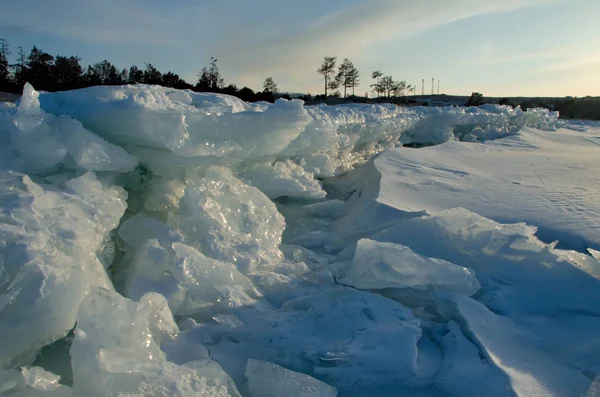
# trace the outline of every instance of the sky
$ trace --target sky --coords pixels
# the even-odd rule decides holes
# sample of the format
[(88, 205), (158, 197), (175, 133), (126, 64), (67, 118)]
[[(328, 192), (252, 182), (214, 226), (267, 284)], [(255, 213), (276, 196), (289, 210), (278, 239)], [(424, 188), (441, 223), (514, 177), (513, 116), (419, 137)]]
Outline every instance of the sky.
[(80, 55), (85, 66), (106, 59), (121, 68), (150, 62), (163, 72), (171, 70), (192, 84), (197, 81), (197, 74), (213, 55), (226, 82), (258, 90), (267, 76), (273, 77), (282, 92), (309, 92), (315, 94), (323, 91), (323, 79), (316, 71), (325, 55), (351, 59), (360, 72), (361, 81), (356, 94), (370, 91), (371, 74), (375, 69), (418, 87), (417, 92), (421, 92), (421, 80), (425, 79), (425, 92), (430, 94), (432, 78), (440, 82), (440, 93), (464, 95), (479, 91), (486, 96), (600, 96), (600, 2), (595, 0), (202, 0), (1, 0), (0, 36), (8, 40), (15, 56), (18, 45), (28, 50), (34, 45), (53, 55)]

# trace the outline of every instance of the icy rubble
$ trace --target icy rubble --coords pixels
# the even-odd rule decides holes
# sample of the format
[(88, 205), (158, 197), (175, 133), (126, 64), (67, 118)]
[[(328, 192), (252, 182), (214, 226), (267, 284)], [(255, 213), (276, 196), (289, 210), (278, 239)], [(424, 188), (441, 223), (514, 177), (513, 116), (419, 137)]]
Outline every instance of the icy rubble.
[[(280, 396), (377, 395), (381, 389), (409, 395), (414, 390), (429, 390), (436, 395), (526, 395), (532, 390), (558, 396), (568, 387), (583, 393), (600, 369), (591, 352), (600, 345), (597, 320), (599, 260), (540, 242), (529, 225), (502, 225), (462, 209), (432, 215), (420, 210), (402, 210), (397, 201), (380, 197), (383, 180), (372, 162), (347, 175), (341, 175), (386, 149), (404, 145), (429, 145), (450, 141), (482, 141), (519, 134), (523, 126), (553, 131), (559, 125), (556, 114), (536, 109), (525, 111), (498, 106), (434, 109), (382, 105), (304, 106), (300, 100), (250, 104), (233, 97), (152, 86), (95, 87), (60, 93), (38, 93), (28, 84), (18, 105), (0, 105), (0, 380), (0, 391), (8, 395), (171, 396)], [(578, 333), (588, 338), (571, 349), (549, 349), (570, 334), (560, 319), (568, 312)], [(43, 369), (51, 359), (66, 360), (71, 382)], [(43, 347), (57, 341), (68, 346), (69, 356), (44, 357)], [(529, 357), (549, 363), (539, 368), (527, 363)], [(510, 337), (482, 324), (500, 324)], [(514, 339), (516, 348), (503, 350)], [(577, 311), (594, 314), (584, 318)]]
[(1, 268), (0, 307), (0, 367), (5, 368), (31, 364), (40, 348), (66, 335), (75, 323), (75, 315), (89, 285), (113, 288), (105, 270), (113, 260), (114, 248), (109, 239), (109, 233), (117, 227), (126, 207), (127, 194), (120, 186), (104, 187), (91, 172), (67, 181), (62, 188), (34, 182), (29, 176), (11, 171), (1, 171), (0, 176), (0, 205), (1, 211), (0, 238)]
[(472, 270), (458, 266), (443, 260), (423, 256), (415, 253), (408, 247), (402, 245), (386, 243), (380, 243), (367, 239), (362, 239), (358, 241), (355, 253), (351, 262), (343, 268), (337, 279), (340, 283), (362, 289), (408, 288), (423, 289), (430, 287), (438, 287), (459, 294), (472, 295), (478, 291), (480, 286)]

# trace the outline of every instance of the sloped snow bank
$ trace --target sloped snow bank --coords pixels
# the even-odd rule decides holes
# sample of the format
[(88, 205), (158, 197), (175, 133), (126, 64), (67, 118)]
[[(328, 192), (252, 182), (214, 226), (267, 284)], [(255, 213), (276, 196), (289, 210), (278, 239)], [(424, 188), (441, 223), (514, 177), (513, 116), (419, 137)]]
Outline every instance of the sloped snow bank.
[(408, 212), (423, 210), (435, 213), (445, 209), (461, 207), (503, 223), (524, 222), (539, 227), (538, 236), (547, 242), (558, 240), (561, 247), (584, 252), (587, 248), (600, 249), (600, 229), (597, 224), (600, 213), (600, 202), (597, 198), (597, 176), (599, 172), (597, 130), (576, 133), (565, 128), (550, 133), (523, 127), (518, 135), (489, 142), (483, 145), (448, 142), (441, 145), (414, 150), (393, 149), (381, 154), (373, 162), (374, 172), (382, 176), (377, 201)]
[[(597, 321), (599, 261), (591, 256), (559, 250), (534, 238), (535, 228), (523, 224), (503, 225), (462, 209), (428, 215), (429, 208), (404, 207), (404, 195), (390, 188), (390, 171), (369, 158), (383, 150), (407, 144), (424, 145), (453, 141), (478, 141), (522, 135), (525, 127), (553, 130), (558, 126), (557, 114), (539, 110), (520, 111), (502, 107), (427, 109), (384, 105), (304, 106), (301, 101), (249, 104), (225, 95), (196, 93), (153, 86), (96, 87), (60, 93), (38, 93), (28, 84), (18, 105), (0, 105), (0, 327), (0, 390), (11, 395), (168, 396), (371, 395), (426, 393), (433, 395), (527, 395), (530, 391), (559, 396), (568, 388), (584, 393), (600, 370), (592, 352), (599, 346)], [(43, 368), (53, 360), (67, 360), (72, 374), (62, 379)], [(42, 348), (58, 340), (69, 348), (69, 356), (56, 354)], [(509, 331), (503, 336), (480, 323), (500, 324)], [(347, 175), (340, 175), (369, 160), (368, 164)], [(560, 341), (579, 339), (568, 348)], [(503, 349), (514, 340), (515, 349)]]

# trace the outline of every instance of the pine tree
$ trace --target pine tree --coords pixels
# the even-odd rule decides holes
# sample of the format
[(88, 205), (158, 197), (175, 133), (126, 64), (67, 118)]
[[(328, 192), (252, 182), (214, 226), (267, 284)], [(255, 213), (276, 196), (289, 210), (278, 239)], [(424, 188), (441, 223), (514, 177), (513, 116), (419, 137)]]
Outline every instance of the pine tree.
[(396, 88), (396, 84), (392, 76), (385, 76), (380, 79), (379, 85), (378, 89), (382, 92), (387, 95), (387, 98), (390, 98), (391, 94), (395, 89)]
[(354, 97), (355, 93), (355, 88), (359, 86), (360, 84), (360, 78), (358, 69), (356, 69), (353, 64), (352, 67), (349, 73), (349, 85), (352, 89), (352, 94)]
[(335, 72), (335, 68), (337, 57), (325, 57), (322, 64), (317, 70), (318, 73), (324, 75), (325, 96), (327, 96), (327, 92), (328, 88), (333, 90), (337, 89), (337, 82), (332, 78)]
[(143, 71), (139, 69), (136, 65), (132, 65), (129, 70), (129, 78), (128, 83), (131, 84), (137, 84), (142, 83), (144, 79), (144, 75)]
[(151, 63), (145, 63), (146, 68), (143, 74), (143, 82), (146, 84), (158, 85), (162, 84), (163, 80), (163, 78), (162, 73), (155, 68)]
[(222, 88), (224, 84), (224, 81), (220, 74), (217, 64), (218, 60), (212, 56), (210, 59), (210, 63), (208, 67), (204, 67), (199, 75), (199, 79), (196, 85), (196, 90), (218, 92), (220, 88)]
[(379, 80), (383, 75), (383, 73), (379, 70), (377, 70), (372, 73), (372, 78), (376, 80), (376, 83), (371, 85), (378, 96), (378, 99), (380, 96), (382, 91), (381, 90), (380, 80)]
[(60, 90), (68, 90), (75, 89), (81, 86), (82, 80), (83, 70), (79, 62), (82, 59), (77, 56), (65, 57), (67, 56), (57, 56), (54, 63), (54, 69), (53, 73), (55, 86), (55, 89)]
[(354, 69), (354, 65), (352, 63), (348, 58), (344, 58), (343, 62), (339, 65), (338, 72), (335, 79), (339, 86), (343, 86), (344, 91), (344, 99), (347, 95), (347, 88), (352, 86), (352, 70)]
[(54, 76), (52, 76), (54, 57), (51, 55), (39, 49), (34, 45), (27, 58), (26, 64), (27, 68), (25, 77), (36, 89), (43, 90), (52, 90), (55, 81)]
[(5, 90), (9, 89), (10, 83), (9, 57), (11, 53), (8, 42), (5, 38), (0, 38), (0, 89)]

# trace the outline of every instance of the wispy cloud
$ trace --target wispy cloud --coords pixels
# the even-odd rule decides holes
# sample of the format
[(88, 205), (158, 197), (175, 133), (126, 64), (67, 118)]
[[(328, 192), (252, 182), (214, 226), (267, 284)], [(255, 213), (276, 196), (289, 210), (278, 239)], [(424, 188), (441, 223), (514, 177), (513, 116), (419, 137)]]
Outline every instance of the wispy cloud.
[(257, 73), (306, 75), (307, 70), (314, 76), (314, 70), (324, 55), (358, 56), (370, 46), (384, 43), (389, 40), (405, 39), (420, 33), (460, 20), (484, 14), (504, 12), (520, 8), (552, 2), (552, 0), (512, 0), (501, 2), (484, 2), (473, 0), (461, 0), (450, 2), (441, 2), (434, 0), (379, 0), (377, 1), (363, 1), (351, 6), (318, 18), (314, 22), (298, 30), (260, 40), (244, 33), (241, 29), (229, 29), (222, 40), (216, 42), (213, 47), (213, 52), (230, 65), (241, 65), (237, 71), (242, 78), (251, 83)]
[[(489, 2), (478, 0), (360, 0), (335, 2), (340, 5), (325, 7), (331, 11), (323, 13), (321, 0), (305, 0), (301, 3), (283, 3), (279, 0), (257, 0), (250, 2), (239, 0), (184, 0), (173, 2), (164, 0), (56, 0), (45, 2), (34, 0), (19, 0), (0, 11), (0, 24), (70, 39), (75, 39), (91, 44), (165, 46), (181, 49), (182, 53), (189, 54), (189, 61), (177, 71), (192, 80), (199, 66), (210, 54), (218, 57), (227, 77), (237, 82), (256, 87), (265, 75), (273, 75), (298, 87), (310, 88), (317, 84), (316, 67), (324, 55), (347, 56), (359, 61), (370, 47), (404, 39), (458, 21), (480, 15), (505, 12), (560, 0), (505, 0), (501, 2)], [(301, 9), (302, 17), (296, 14)]]

